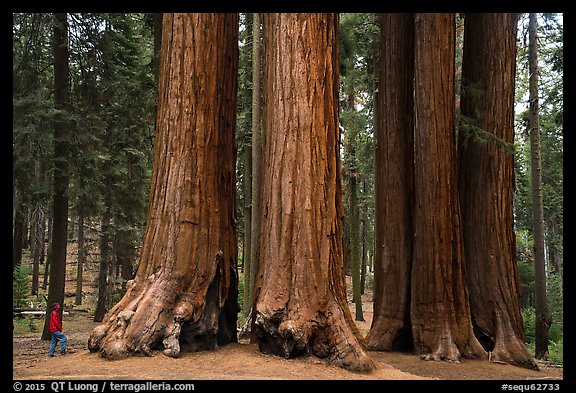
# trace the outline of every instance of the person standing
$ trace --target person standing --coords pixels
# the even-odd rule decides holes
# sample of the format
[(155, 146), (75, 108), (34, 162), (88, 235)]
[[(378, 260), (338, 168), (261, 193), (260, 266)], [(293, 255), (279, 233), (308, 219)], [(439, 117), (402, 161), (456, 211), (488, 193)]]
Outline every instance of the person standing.
[(49, 356), (53, 358), (57, 343), (60, 342), (60, 354), (64, 355), (66, 352), (67, 337), (62, 333), (62, 320), (59, 311), (60, 306), (59, 303), (54, 303), (51, 308), (52, 310), (50, 318), (50, 325), (49, 329), (52, 334), (52, 339), (50, 345), (49, 352)]

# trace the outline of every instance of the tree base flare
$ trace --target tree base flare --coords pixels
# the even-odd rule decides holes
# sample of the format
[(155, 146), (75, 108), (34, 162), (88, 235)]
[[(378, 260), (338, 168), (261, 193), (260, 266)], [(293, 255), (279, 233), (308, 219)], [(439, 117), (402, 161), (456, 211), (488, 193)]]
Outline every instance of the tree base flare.
[(427, 340), (428, 344), (422, 341), (415, 347), (420, 348), (420, 356), (422, 360), (445, 361), (455, 363), (459, 363), (462, 358), (471, 359), (488, 359), (488, 354), (477, 339), (472, 332), (472, 325), (467, 329), (468, 334), (453, 335), (447, 322), (444, 327), (439, 334), (425, 336)]
[(223, 345), (237, 341), (236, 319), (239, 308), (236, 299), (236, 276), (232, 274), (232, 282), (229, 288), (228, 297), (220, 307), (219, 294), (222, 277), (218, 268), (217, 273), (207, 291), (204, 304), (194, 306), (183, 294), (173, 289), (183, 287), (174, 283), (163, 282), (157, 286), (141, 283), (130, 288), (126, 295), (109, 313), (102, 324), (95, 328), (88, 341), (88, 347), (91, 352), (99, 352), (102, 357), (112, 360), (125, 358), (131, 355), (141, 355), (152, 356), (154, 351), (161, 351), (165, 355), (171, 357), (179, 357), (181, 352), (192, 352), (214, 350)]
[(409, 322), (393, 318), (380, 317), (378, 320), (374, 321), (370, 330), (363, 341), (369, 350), (382, 351), (413, 351), (413, 343), (411, 327)]
[(285, 312), (277, 312), (268, 317), (258, 311), (255, 319), (254, 332), (259, 345), (259, 350), (263, 353), (272, 354), (286, 358), (286, 359), (313, 355), (325, 360), (329, 363), (351, 371), (362, 372), (368, 372), (373, 370), (375, 366), (372, 360), (365, 351), (352, 329), (346, 327), (343, 320), (340, 324), (335, 323), (333, 317), (324, 317), (312, 318), (308, 322), (299, 324), (295, 320), (285, 319)]

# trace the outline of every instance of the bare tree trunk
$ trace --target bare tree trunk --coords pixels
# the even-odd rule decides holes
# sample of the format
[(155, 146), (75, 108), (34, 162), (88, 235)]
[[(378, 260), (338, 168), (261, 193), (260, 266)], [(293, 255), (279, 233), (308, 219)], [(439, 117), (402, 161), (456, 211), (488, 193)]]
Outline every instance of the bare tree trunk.
[(338, 110), (338, 14), (264, 14), (264, 100), (263, 212), (260, 242), (260, 259), (255, 286), (255, 332), (261, 351), (287, 357), (312, 354), (345, 368), (360, 371), (369, 371), (375, 366), (360, 343), (361, 337), (346, 303), (343, 266), (342, 225), (343, 211), (340, 179)]
[(487, 355), (473, 333), (466, 282), (460, 210), (457, 186), (455, 126), (454, 121), (454, 81), (455, 25), (454, 14), (415, 14), (415, 178), (414, 250), (411, 280), (411, 318), (414, 349), (426, 359), (437, 360), (459, 361), (461, 357), (477, 357)]
[(32, 225), (31, 232), (31, 241), (33, 264), (32, 289), (31, 291), (32, 295), (38, 295), (39, 284), (40, 266), (44, 246), (45, 224), (45, 215), (44, 208), (41, 204), (37, 204), (32, 216), (31, 225)]
[(461, 114), (467, 118), (459, 132), (459, 187), (463, 219), (464, 247), (473, 324), (477, 336), (486, 350), (492, 352), (492, 359), (532, 368), (536, 366), (524, 342), (524, 330), (519, 301), (520, 282), (517, 268), (513, 210), (514, 166), (513, 157), (505, 145), (512, 144), (514, 139), (514, 96), (516, 53), (516, 14), (484, 13), (480, 14), (466, 14), (462, 79)]
[[(552, 273), (557, 274), (563, 281), (563, 272), (562, 259), (559, 252), (557, 241), (553, 238), (548, 241), (548, 248), (547, 246), (548, 254), (548, 258), (550, 269)], [(554, 230), (556, 229), (551, 226), (550, 232), (552, 232), (552, 238), (554, 235)]]
[(137, 353), (150, 354), (153, 349), (163, 350), (167, 356), (177, 356), (183, 351), (209, 350), (236, 340), (237, 302), (236, 234), (234, 224), (235, 198), (235, 121), (238, 56), (238, 14), (171, 14), (165, 13), (163, 23), (157, 125), (150, 203), (143, 245), (137, 272), (122, 300), (111, 309), (100, 326), (93, 331), (89, 340), (89, 349), (109, 358), (118, 358)]
[(47, 232), (48, 246), (46, 252), (46, 257), (45, 266), (42, 285), (42, 289), (46, 289), (48, 285), (50, 268), (52, 257), (52, 249), (51, 245), (52, 241), (52, 213), (51, 208), (48, 212), (47, 228)]
[[(46, 315), (42, 337), (45, 341), (52, 338), (49, 331), (50, 307), (52, 303), (58, 302), (61, 306), (60, 313), (64, 308), (64, 299), (66, 264), (68, 219), (68, 188), (69, 184), (68, 155), (68, 140), (67, 136), (69, 127), (65, 119), (58, 119), (54, 125), (54, 186), (53, 207), (52, 211), (53, 219), (51, 262)], [(70, 109), (70, 92), (68, 54), (68, 25), (66, 13), (54, 14), (54, 32), (53, 37), (54, 67), (55, 101), (55, 109), (66, 111)]]
[(536, 329), (535, 334), (536, 338), (535, 355), (536, 359), (548, 360), (548, 331), (551, 324), (551, 319), (548, 312), (548, 304), (546, 292), (546, 277), (544, 233), (543, 193), (542, 186), (539, 117), (538, 86), (538, 64), (537, 17), (536, 13), (530, 13), (529, 18), (529, 87), (530, 117), (529, 121), (530, 127), (532, 196), (533, 232), (534, 242), (535, 284), (536, 312)]
[[(366, 280), (367, 267), (368, 261), (368, 222), (368, 214), (366, 204), (363, 205), (361, 223), (362, 227), (362, 245), (361, 270), (360, 291), (362, 295), (365, 294)], [(365, 178), (362, 182), (363, 188), (363, 195), (367, 195), (366, 184)]]
[[(349, 180), (349, 206), (350, 228), (350, 249), (352, 276), (352, 284), (353, 302), (355, 305), (355, 321), (364, 321), (361, 296), (361, 273), (360, 236), (360, 225), (358, 199), (357, 173), (351, 173)], [(354, 137), (351, 140), (351, 146), (353, 146), (349, 152), (354, 158), (356, 141), (355, 132), (353, 132)], [(351, 170), (355, 172), (357, 168), (352, 167)]]
[(84, 210), (81, 206), (79, 209), (78, 222), (78, 242), (77, 240), (78, 248), (77, 275), (76, 288), (75, 305), (82, 305), (83, 281), (83, 271), (86, 258), (85, 244), (84, 227), (85, 215)]
[(127, 282), (133, 278), (133, 263), (135, 259), (135, 249), (133, 243), (131, 231), (128, 229), (121, 228), (116, 230), (116, 235), (114, 239), (114, 247), (117, 263), (117, 267), (120, 271), (121, 285), (121, 289), (124, 293), (127, 288)]
[[(107, 311), (107, 300), (111, 293), (109, 286), (108, 273), (111, 266), (110, 236), (111, 226), (111, 196), (109, 192), (105, 197), (105, 210), (102, 219), (102, 229), (100, 237), (100, 257), (98, 283), (98, 296), (96, 309), (94, 315), (94, 322), (102, 322)], [(110, 186), (106, 188), (110, 191)]]
[(27, 208), (26, 197), (25, 193), (18, 189), (18, 186), (16, 189), (16, 206), (13, 227), (13, 257), (12, 272), (16, 271), (21, 262), (23, 249), (23, 242), (25, 221)]

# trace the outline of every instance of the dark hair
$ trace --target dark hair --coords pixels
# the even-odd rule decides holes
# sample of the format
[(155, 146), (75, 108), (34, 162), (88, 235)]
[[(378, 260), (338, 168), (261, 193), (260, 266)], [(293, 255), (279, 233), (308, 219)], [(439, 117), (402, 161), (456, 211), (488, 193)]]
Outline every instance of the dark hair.
[(53, 309), (60, 304), (56, 303), (53, 303), (51, 307), (51, 309)]

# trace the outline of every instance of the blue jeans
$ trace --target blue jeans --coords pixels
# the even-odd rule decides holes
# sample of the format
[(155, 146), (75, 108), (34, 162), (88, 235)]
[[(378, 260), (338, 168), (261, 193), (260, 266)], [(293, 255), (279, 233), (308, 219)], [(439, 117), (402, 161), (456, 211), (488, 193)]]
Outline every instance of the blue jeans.
[(66, 336), (60, 331), (54, 331), (56, 332), (52, 332), (52, 339), (50, 345), (49, 352), (49, 356), (53, 356), (56, 348), (57, 342), (60, 342), (60, 353), (62, 354), (66, 352), (66, 348), (67, 340)]

